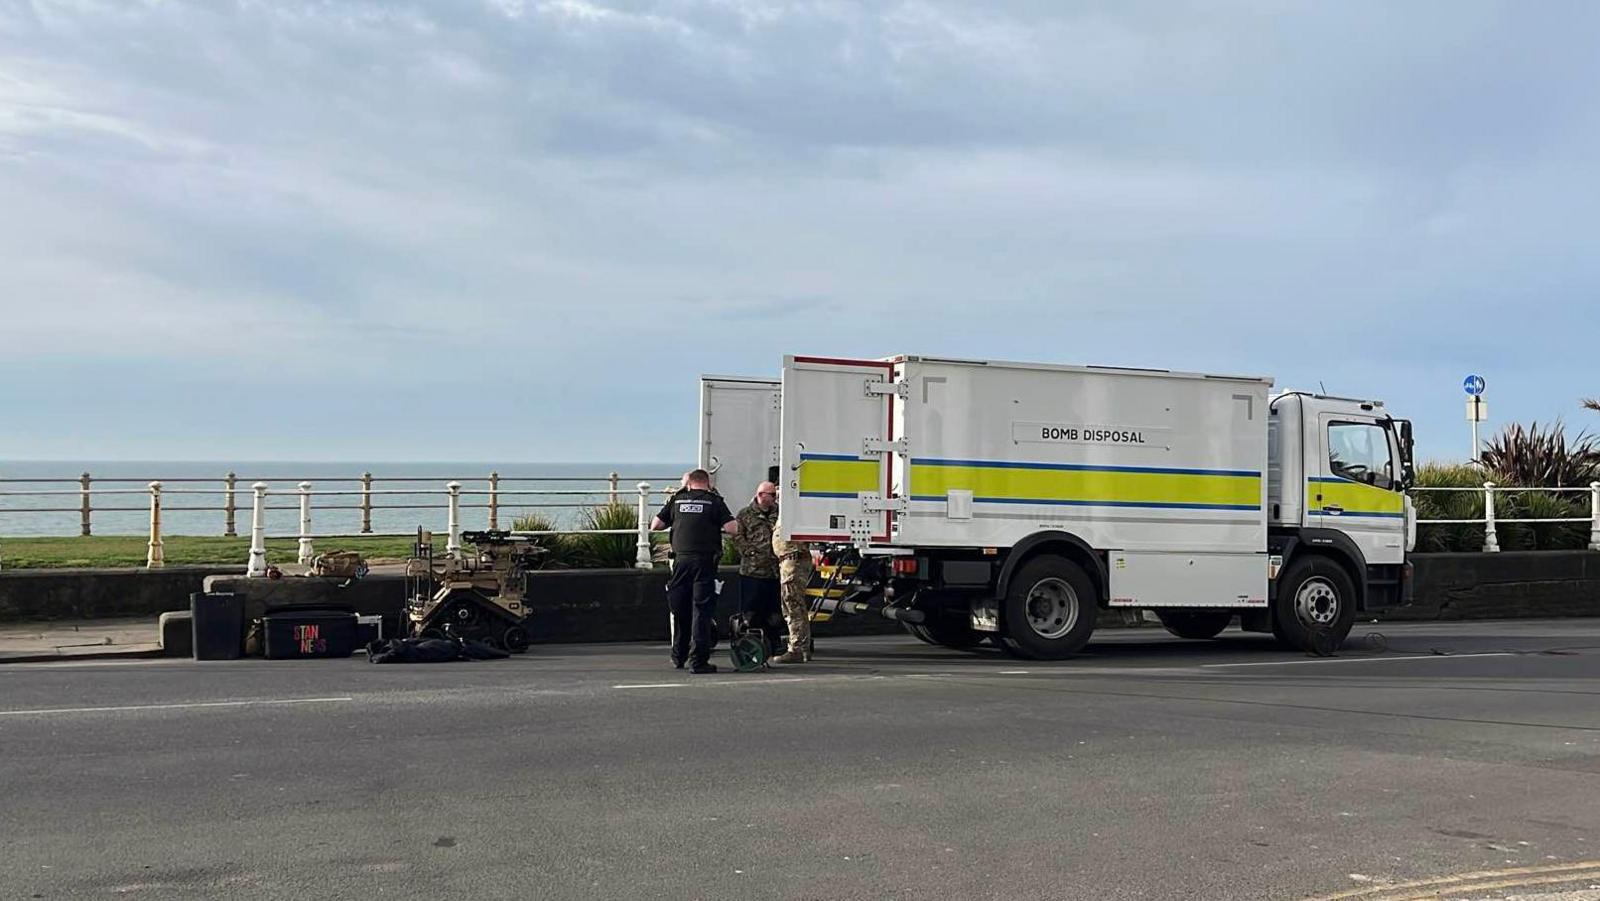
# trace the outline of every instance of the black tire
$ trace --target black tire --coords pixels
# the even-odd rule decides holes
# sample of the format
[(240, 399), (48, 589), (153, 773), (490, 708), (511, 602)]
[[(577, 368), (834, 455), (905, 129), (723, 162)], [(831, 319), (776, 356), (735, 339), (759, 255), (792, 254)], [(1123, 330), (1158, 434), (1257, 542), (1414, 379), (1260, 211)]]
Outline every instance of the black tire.
[(1233, 610), (1221, 609), (1204, 609), (1202, 610), (1157, 610), (1156, 614), (1168, 632), (1178, 637), (1188, 639), (1213, 639), (1229, 626), (1234, 615)]
[(1098, 609), (1098, 595), (1093, 582), (1083, 568), (1062, 557), (1043, 555), (1023, 564), (1012, 577), (1002, 605), (1001, 632), (1003, 648), (1013, 655), (1030, 659), (1063, 659), (1076, 654), (1087, 644), (1095, 626)]
[(1310, 653), (1330, 653), (1338, 649), (1352, 628), (1356, 613), (1356, 590), (1351, 578), (1342, 566), (1324, 557), (1309, 554), (1293, 561), (1280, 577), (1272, 614), (1274, 634), (1282, 644)]
[(523, 653), (529, 648), (529, 637), (525, 629), (519, 626), (513, 626), (506, 629), (500, 636), (500, 643), (503, 649), (511, 653)]
[(937, 645), (937, 643), (928, 632), (924, 625), (903, 622), (902, 625), (906, 632), (918, 639), (920, 641), (932, 645)]

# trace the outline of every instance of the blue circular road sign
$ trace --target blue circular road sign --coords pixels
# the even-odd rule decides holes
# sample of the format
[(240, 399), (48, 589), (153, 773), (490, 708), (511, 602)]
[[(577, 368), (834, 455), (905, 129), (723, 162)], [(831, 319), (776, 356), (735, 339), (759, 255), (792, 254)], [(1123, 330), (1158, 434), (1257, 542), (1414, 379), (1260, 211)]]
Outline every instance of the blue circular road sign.
[(1468, 375), (1463, 382), (1463, 388), (1466, 394), (1470, 396), (1479, 396), (1483, 394), (1486, 387), (1486, 382), (1484, 378), (1478, 375)]

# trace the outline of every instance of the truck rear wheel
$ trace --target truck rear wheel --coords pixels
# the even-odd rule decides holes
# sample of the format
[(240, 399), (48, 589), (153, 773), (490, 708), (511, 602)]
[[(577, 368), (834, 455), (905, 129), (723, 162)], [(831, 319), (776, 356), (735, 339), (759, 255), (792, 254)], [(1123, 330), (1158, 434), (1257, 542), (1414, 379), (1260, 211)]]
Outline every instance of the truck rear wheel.
[(1311, 653), (1337, 650), (1352, 628), (1356, 612), (1356, 589), (1348, 573), (1335, 561), (1313, 555), (1301, 557), (1290, 564), (1279, 580), (1277, 595), (1273, 607), (1273, 632), (1281, 643)]
[(1209, 639), (1214, 638), (1228, 627), (1233, 617), (1233, 610), (1157, 610), (1156, 614), (1167, 631), (1178, 637), (1188, 639)]
[(1011, 579), (1002, 605), (1001, 644), (1011, 654), (1032, 659), (1061, 659), (1074, 655), (1086, 645), (1094, 628), (1098, 606), (1093, 582), (1079, 565), (1061, 557), (1045, 555), (1026, 562)]

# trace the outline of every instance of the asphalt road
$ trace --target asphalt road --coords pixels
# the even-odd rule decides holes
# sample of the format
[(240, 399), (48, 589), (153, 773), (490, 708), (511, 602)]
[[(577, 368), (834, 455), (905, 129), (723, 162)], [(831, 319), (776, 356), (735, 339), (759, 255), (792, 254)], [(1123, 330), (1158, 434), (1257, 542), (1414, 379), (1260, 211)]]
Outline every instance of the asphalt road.
[(1600, 620), (1385, 626), (1385, 650), (1358, 636), (1344, 656), (1314, 660), (1235, 632), (1216, 642), (1180, 642), (1152, 629), (1104, 633), (1080, 660), (1045, 664), (931, 648), (908, 637), (826, 641), (815, 663), (772, 673), (691, 677), (668, 667), (662, 645), (546, 646), (509, 661), (420, 666), (371, 666), (362, 660), (12, 664), (0, 668), (0, 897), (851, 899), (1201, 898), (1600, 897)]

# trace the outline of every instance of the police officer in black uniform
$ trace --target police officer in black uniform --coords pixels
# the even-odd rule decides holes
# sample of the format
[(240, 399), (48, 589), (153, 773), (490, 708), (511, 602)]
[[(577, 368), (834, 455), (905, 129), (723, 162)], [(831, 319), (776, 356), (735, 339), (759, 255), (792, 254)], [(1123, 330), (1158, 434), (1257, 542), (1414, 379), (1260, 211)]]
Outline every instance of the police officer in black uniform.
[[(718, 668), (708, 660), (714, 642), (716, 592), (715, 582), (722, 553), (722, 536), (738, 534), (738, 523), (722, 497), (711, 490), (709, 473), (697, 468), (686, 475), (685, 486), (668, 501), (653, 520), (652, 530), (671, 528), (671, 545), (675, 558), (667, 589), (672, 626), (671, 658), (675, 667), (682, 668), (687, 660), (694, 674), (716, 673)], [(683, 627), (692, 623), (692, 649), (691, 630)]]

